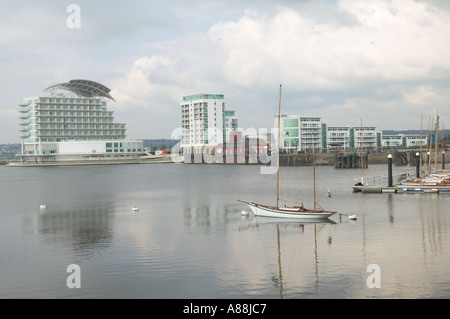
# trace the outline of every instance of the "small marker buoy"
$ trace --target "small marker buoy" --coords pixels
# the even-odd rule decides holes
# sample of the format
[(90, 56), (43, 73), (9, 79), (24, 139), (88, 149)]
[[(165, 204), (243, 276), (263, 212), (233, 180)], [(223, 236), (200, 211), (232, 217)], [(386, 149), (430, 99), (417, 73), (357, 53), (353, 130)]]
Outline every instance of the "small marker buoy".
[(247, 211), (243, 210), (242, 209), (241, 215), (244, 216), (248, 216), (249, 214)]
[(357, 216), (355, 215), (350, 215), (347, 217), (351, 220), (356, 220), (357, 218)]

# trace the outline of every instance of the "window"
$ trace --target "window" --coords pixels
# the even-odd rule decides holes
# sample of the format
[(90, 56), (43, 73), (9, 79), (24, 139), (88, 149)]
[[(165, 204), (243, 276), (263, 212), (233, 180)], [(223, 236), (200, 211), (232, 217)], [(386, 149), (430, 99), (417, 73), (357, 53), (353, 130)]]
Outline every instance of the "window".
[(297, 127), (299, 126), (298, 121), (298, 119), (284, 119), (284, 127)]

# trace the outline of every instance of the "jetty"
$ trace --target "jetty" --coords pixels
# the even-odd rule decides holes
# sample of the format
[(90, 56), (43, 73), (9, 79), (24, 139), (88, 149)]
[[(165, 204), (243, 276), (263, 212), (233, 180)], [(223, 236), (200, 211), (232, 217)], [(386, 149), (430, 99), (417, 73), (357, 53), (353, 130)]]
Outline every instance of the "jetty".
[[(353, 185), (353, 192), (372, 193), (442, 193), (450, 193), (450, 171), (443, 169), (439, 170), (435, 173), (431, 174), (423, 174), (423, 171), (420, 166), (419, 156), (417, 153), (416, 170), (416, 177), (411, 177), (409, 173), (404, 173), (394, 176), (392, 173), (392, 166), (393, 162), (391, 153), (388, 156), (388, 175), (375, 183), (375, 178), (364, 178), (364, 181)], [(393, 184), (395, 180), (397, 184)]]

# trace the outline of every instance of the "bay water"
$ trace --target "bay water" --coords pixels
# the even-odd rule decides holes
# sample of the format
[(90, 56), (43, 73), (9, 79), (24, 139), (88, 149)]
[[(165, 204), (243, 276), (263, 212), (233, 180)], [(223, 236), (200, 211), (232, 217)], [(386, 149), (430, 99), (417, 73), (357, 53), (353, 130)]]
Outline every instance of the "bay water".
[[(360, 176), (360, 170), (316, 167), (316, 190), (318, 203), (326, 209), (339, 211), (328, 222), (315, 223), (240, 215), (243, 210), (250, 212), (238, 199), (274, 205), (276, 200), (276, 174), (261, 174), (261, 166), (245, 165), (171, 164), (164, 164), (17, 168), (0, 166), (0, 298), (143, 298), (160, 299), (183, 298), (241, 299), (394, 298), (450, 298), (450, 240), (449, 236), (450, 194), (416, 194), (410, 193), (380, 194), (353, 193), (351, 187)], [(312, 167), (280, 167), (280, 198), (304, 203), (305, 208), (313, 205)], [(364, 172), (366, 176), (387, 175), (387, 165), (370, 165)], [(79, 266), (78, 288), (69, 288), (70, 265)], [(394, 171), (404, 171), (406, 167), (394, 167)], [(358, 218), (353, 221), (347, 218), (353, 214)]]

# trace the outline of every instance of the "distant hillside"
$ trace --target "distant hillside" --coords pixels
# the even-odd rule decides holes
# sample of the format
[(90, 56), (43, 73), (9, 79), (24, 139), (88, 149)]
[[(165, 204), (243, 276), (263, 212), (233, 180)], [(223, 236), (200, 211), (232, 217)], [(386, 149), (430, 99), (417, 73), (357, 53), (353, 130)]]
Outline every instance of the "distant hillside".
[(15, 155), (20, 153), (21, 151), (21, 144), (0, 144), (0, 159), (12, 159), (16, 156)]

